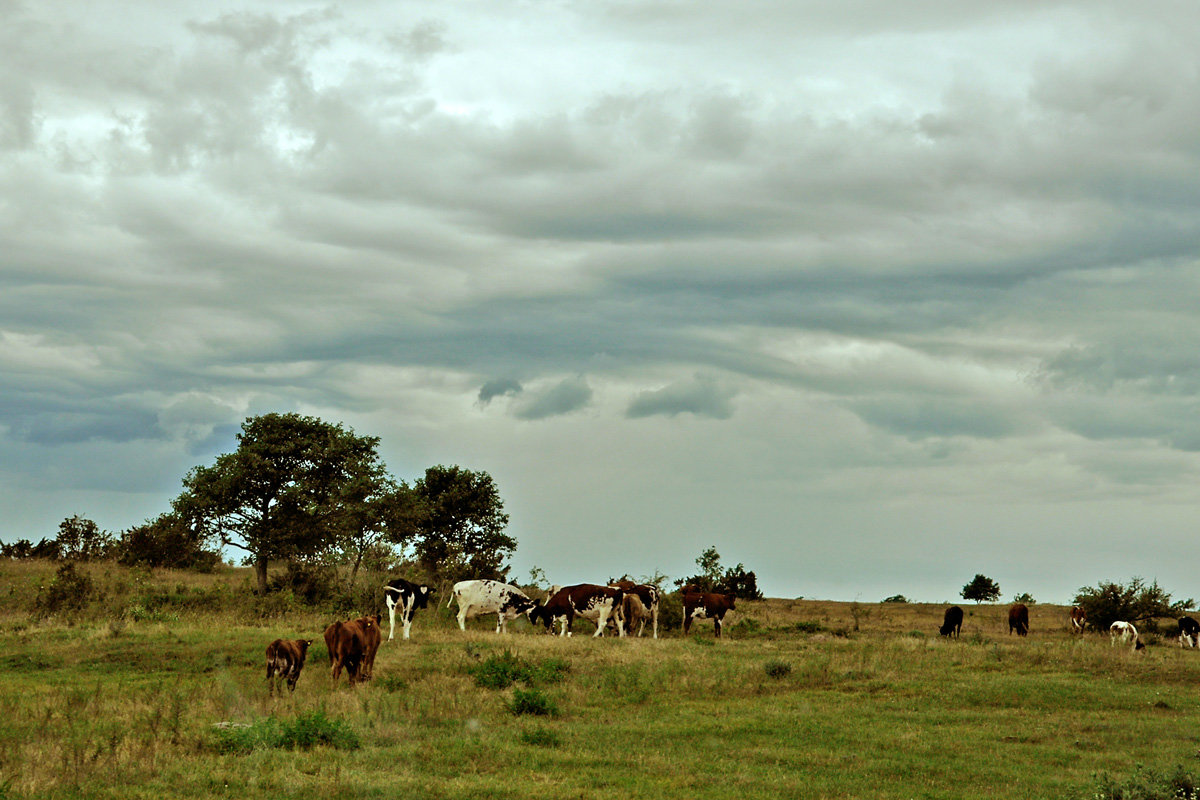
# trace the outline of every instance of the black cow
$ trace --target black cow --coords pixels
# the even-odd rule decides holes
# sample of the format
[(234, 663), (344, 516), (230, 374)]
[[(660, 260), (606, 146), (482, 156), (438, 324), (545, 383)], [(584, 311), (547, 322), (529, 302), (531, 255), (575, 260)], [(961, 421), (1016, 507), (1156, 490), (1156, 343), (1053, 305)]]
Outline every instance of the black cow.
[(1029, 629), (1029, 614), (1028, 607), (1020, 602), (1010, 607), (1009, 614), (1009, 634), (1015, 633), (1019, 636), (1027, 636)]
[(1197, 647), (1200, 642), (1200, 622), (1190, 617), (1184, 616), (1179, 619), (1179, 642), (1181, 647), (1187, 646), (1193, 648)]
[(952, 606), (945, 611), (943, 624), (939, 630), (940, 635), (945, 636), (950, 636), (954, 638), (959, 638), (963, 620), (963, 610), (957, 606)]
[(432, 589), (426, 585), (419, 585), (403, 579), (395, 579), (384, 586), (385, 601), (389, 612), (390, 629), (387, 641), (392, 641), (394, 637), (395, 616), (397, 607), (401, 610), (402, 630), (402, 638), (406, 640), (410, 638), (411, 627), (416, 608), (426, 608)]

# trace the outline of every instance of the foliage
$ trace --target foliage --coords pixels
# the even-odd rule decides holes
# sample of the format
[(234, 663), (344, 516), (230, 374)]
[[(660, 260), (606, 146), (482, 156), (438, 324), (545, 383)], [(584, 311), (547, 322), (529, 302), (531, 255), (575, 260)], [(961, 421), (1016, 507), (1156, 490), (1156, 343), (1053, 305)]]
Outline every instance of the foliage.
[(521, 732), (520, 739), (523, 743), (535, 746), (550, 747), (556, 747), (562, 744), (562, 738), (554, 731), (540, 726)]
[(414, 503), (407, 512), (414, 527), (416, 557), (421, 565), (448, 580), (457, 580), (465, 577), (504, 580), (509, 569), (504, 563), (517, 547), (517, 541), (503, 532), (509, 521), (497, 489), (490, 475), (485, 472), (438, 465), (427, 469), (423, 478), (417, 481), (412, 489)]
[(700, 570), (698, 574), (673, 581), (677, 587), (692, 586), (696, 591), (735, 595), (738, 599), (761, 600), (763, 596), (757, 585), (757, 579), (754, 571), (746, 572), (744, 564), (738, 563), (736, 567), (724, 568), (720, 562), (720, 556), (715, 547), (711, 545), (695, 561)]
[(1127, 585), (1105, 580), (1092, 587), (1081, 587), (1072, 602), (1084, 609), (1087, 616), (1087, 625), (1095, 630), (1106, 631), (1113, 622), (1120, 620), (1136, 623), (1153, 620), (1160, 617), (1177, 617), (1195, 604), (1192, 599), (1172, 602), (1170, 594), (1157, 585), (1156, 581), (1148, 585), (1142, 578), (1135, 577)]
[(504, 689), (519, 681), (529, 686), (558, 683), (563, 680), (570, 671), (570, 663), (560, 658), (551, 658), (535, 663), (521, 658), (506, 649), (501, 653), (489, 656), (471, 669), (476, 685), (482, 688)]
[(60, 565), (55, 576), (49, 584), (40, 587), (35, 603), (35, 612), (39, 617), (82, 610), (96, 594), (94, 584), (90, 577), (77, 571), (76, 566), (72, 561)]
[(336, 568), (326, 564), (313, 562), (289, 561), (284, 571), (270, 577), (268, 584), (268, 591), (275, 592), (288, 589), (296, 600), (310, 606), (326, 604), (339, 593)]
[(770, 660), (764, 664), (764, 670), (767, 676), (778, 679), (781, 679), (791, 674), (792, 670), (791, 664), (785, 661), (779, 660)]
[(323, 710), (314, 710), (297, 716), (293, 719), (279, 719), (273, 716), (257, 720), (247, 725), (235, 725), (218, 728), (215, 733), (216, 748), (223, 753), (249, 753), (255, 750), (272, 748), (307, 750), (319, 745), (345, 750), (358, 749), (361, 745), (360, 737), (346, 721), (328, 718)]
[(87, 561), (101, 559), (107, 556), (113, 540), (109, 533), (101, 530), (95, 521), (77, 515), (62, 520), (56, 539), (61, 550), (61, 558), (77, 561)]
[(119, 563), (129, 566), (141, 565), (149, 567), (185, 569), (193, 569), (204, 572), (210, 572), (221, 562), (220, 553), (205, 549), (203, 538), (176, 513), (166, 512), (122, 533), (114, 548)]
[(1013, 602), (1027, 605), (1033, 605), (1037, 603), (1031, 593), (1025, 592), (1024, 593), (1020, 593), (1014, 596)]
[(512, 699), (507, 705), (513, 715), (557, 716), (560, 712), (556, 704), (543, 692), (537, 689), (519, 689), (514, 689)]
[(56, 539), (42, 539), (35, 545), (28, 540), (22, 538), (12, 543), (0, 545), (0, 556), (17, 560), (24, 559), (34, 559), (57, 560), (61, 559), (61, 547)]
[(376, 450), (378, 437), (359, 436), (336, 425), (312, 417), (273, 413), (247, 419), (242, 426), (236, 452), (219, 455), (212, 467), (195, 467), (184, 479), (184, 491), (174, 502), (174, 510), (199, 536), (245, 551), (255, 570), (259, 592), (267, 591), (267, 567), (272, 560), (311, 557), (336, 544), (345, 531), (348, 505), (365, 482), (380, 478), (382, 470)]
[(960, 594), (963, 599), (979, 603), (985, 601), (996, 601), (1001, 595), (999, 583), (981, 574), (976, 574), (973, 580), (962, 588)]
[(881, 603), (891, 603), (904, 604), (910, 602), (907, 597), (902, 594), (897, 594), (884, 599)]
[(1158, 771), (1141, 767), (1129, 778), (1119, 781), (1106, 774), (1100, 775), (1095, 791), (1091, 796), (1097, 800), (1200, 800), (1200, 778), (1186, 767), (1178, 764), (1172, 771)]

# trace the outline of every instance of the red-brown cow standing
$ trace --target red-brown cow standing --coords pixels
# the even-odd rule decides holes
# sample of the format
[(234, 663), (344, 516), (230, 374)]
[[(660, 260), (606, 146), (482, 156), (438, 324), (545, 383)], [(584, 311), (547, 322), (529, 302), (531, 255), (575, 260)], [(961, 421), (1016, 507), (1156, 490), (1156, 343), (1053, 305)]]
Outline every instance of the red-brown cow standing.
[(723, 618), (728, 611), (735, 610), (736, 595), (732, 594), (703, 593), (685, 590), (693, 587), (689, 586), (684, 587), (685, 591), (682, 598), (683, 606), (683, 633), (687, 634), (693, 619), (712, 619), (714, 623), (715, 638), (721, 636)]
[(559, 621), (561, 625), (560, 636), (570, 636), (570, 629), (575, 616), (582, 616), (594, 622), (597, 626), (593, 637), (601, 637), (610, 617), (615, 621), (619, 636), (626, 636), (623, 618), (619, 614), (625, 591), (610, 587), (591, 584), (579, 584), (561, 588), (544, 602), (536, 605), (529, 613), (530, 622), (536, 625), (540, 620), (548, 630), (552, 630), (554, 621)]
[(1086, 611), (1081, 607), (1077, 606), (1073, 606), (1070, 613), (1071, 633), (1083, 633), (1085, 628), (1086, 618)]
[(276, 639), (266, 647), (266, 675), (270, 694), (275, 694), (277, 688), (282, 691), (280, 681), (286, 679), (289, 691), (294, 691), (299, 676), (304, 666), (308, 647), (312, 644), (312, 639), (302, 639), (292, 640)]
[(1015, 632), (1018, 636), (1027, 636), (1029, 628), (1029, 614), (1028, 607), (1020, 602), (1010, 607), (1009, 614), (1009, 631), (1010, 635)]
[(331, 662), (331, 676), (334, 686), (338, 682), (343, 668), (347, 671), (350, 687), (372, 678), (374, 660), (381, 641), (381, 614), (375, 614), (347, 621), (333, 623), (325, 629), (324, 636)]

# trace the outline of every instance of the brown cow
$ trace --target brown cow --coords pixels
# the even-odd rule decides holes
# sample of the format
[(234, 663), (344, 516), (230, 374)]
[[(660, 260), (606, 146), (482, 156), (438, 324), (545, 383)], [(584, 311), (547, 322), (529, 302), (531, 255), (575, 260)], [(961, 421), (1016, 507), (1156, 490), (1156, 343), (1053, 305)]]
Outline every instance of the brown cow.
[(1086, 621), (1086, 612), (1082, 607), (1076, 606), (1072, 606), (1070, 613), (1071, 633), (1083, 633)]
[[(687, 634), (693, 619), (713, 619), (715, 635), (718, 639), (721, 635), (723, 617), (728, 610), (735, 610), (735, 595), (731, 594), (726, 595), (713, 593), (690, 592), (685, 591), (682, 598), (683, 606), (683, 633)], [(685, 590), (695, 588), (689, 585), (684, 587)]]
[(624, 637), (626, 633), (620, 611), (624, 594), (623, 590), (591, 584), (580, 584), (561, 588), (543, 603), (539, 603), (529, 611), (529, 621), (536, 626), (540, 620), (551, 632), (556, 619), (561, 625), (560, 636), (570, 636), (570, 629), (575, 616), (581, 616), (594, 622), (597, 626), (593, 637), (601, 637), (610, 617), (615, 620), (619, 636)]
[(298, 639), (292, 640), (276, 639), (266, 647), (266, 675), (270, 694), (274, 695), (277, 688), (281, 691), (280, 681), (286, 679), (289, 692), (294, 691), (296, 683), (305, 663), (307, 651), (313, 640)]
[(1020, 603), (1012, 605), (1009, 611), (1009, 630), (1010, 636), (1014, 631), (1020, 636), (1026, 636), (1029, 629), (1029, 612), (1027, 606)]
[(621, 589), (625, 594), (621, 610), (627, 632), (632, 636), (634, 623), (638, 625), (637, 636), (642, 636), (647, 618), (652, 622), (653, 638), (658, 639), (659, 589), (651, 584), (639, 584), (625, 579), (608, 583), (613, 588)]
[(375, 656), (381, 641), (381, 614), (375, 614), (348, 621), (333, 623), (323, 632), (331, 664), (331, 675), (334, 686), (338, 682), (343, 666), (347, 672), (350, 686), (371, 679)]

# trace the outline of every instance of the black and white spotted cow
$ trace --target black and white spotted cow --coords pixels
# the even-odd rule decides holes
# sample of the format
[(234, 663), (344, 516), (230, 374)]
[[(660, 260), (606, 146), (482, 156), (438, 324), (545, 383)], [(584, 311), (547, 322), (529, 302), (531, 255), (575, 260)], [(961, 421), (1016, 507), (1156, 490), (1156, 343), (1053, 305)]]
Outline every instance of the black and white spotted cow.
[(485, 614), (496, 613), (498, 618), (496, 633), (506, 632), (507, 622), (532, 611), (536, 605), (520, 588), (494, 580), (468, 580), (456, 583), (447, 602), (448, 608), (451, 601), (457, 601), (459, 610), (457, 617), (460, 630), (466, 631), (465, 620)]
[(1193, 618), (1185, 616), (1179, 619), (1179, 642), (1181, 647), (1187, 646), (1195, 649), (1200, 642), (1200, 622)]
[(619, 612), (625, 592), (618, 588), (589, 584), (580, 584), (561, 588), (543, 604), (539, 604), (529, 615), (531, 623), (542, 622), (547, 629), (552, 629), (555, 620), (561, 623), (560, 636), (570, 636), (570, 628), (576, 616), (584, 617), (597, 625), (593, 637), (600, 637), (610, 619), (615, 621), (619, 636), (625, 636), (624, 622)]
[(415, 611), (420, 608), (426, 608), (431, 592), (431, 586), (419, 585), (404, 579), (395, 579), (384, 586), (385, 601), (389, 612), (390, 628), (388, 642), (393, 640), (397, 609), (400, 609), (402, 625), (402, 638), (406, 640), (410, 638), (411, 627)]

